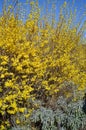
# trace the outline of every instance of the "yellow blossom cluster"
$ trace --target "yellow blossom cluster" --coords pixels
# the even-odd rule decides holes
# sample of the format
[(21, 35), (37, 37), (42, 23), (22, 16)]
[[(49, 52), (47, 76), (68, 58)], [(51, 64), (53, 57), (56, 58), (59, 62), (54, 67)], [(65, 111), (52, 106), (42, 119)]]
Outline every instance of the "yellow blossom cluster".
[[(33, 16), (33, 12), (31, 12), (30, 16), (26, 21), (24, 24), (23, 21), (16, 19), (13, 14), (7, 19), (6, 17), (2, 16), (0, 18), (0, 119), (0, 129), (3, 130), (12, 125), (10, 119), (10, 117), (17, 114), (18, 113), (24, 113), (25, 110), (28, 109), (28, 114), (24, 116), (28, 117), (30, 115), (31, 109), (30, 105), (28, 101), (30, 99), (34, 100), (39, 98), (45, 100), (48, 96), (57, 95), (62, 91), (62, 85), (66, 80), (67, 82), (71, 81), (78, 86), (77, 92), (78, 91), (85, 91), (86, 89), (86, 75), (85, 71), (86, 61), (86, 45), (80, 44), (79, 44), (81, 36), (79, 33), (77, 33), (76, 27), (70, 28), (69, 29), (69, 25), (63, 20), (62, 22), (63, 17), (61, 17), (56, 27), (52, 27), (52, 25), (48, 23), (44, 26), (40, 26), (40, 24), (38, 24), (39, 19), (37, 15), (35, 18), (35, 11), (34, 13), (34, 17), (31, 16)], [(21, 123), (18, 118), (15, 123), (19, 124)], [(68, 93), (66, 89), (65, 88), (65, 92), (68, 97)], [(33, 7), (34, 3), (31, 3), (32, 8), (33, 10)]]

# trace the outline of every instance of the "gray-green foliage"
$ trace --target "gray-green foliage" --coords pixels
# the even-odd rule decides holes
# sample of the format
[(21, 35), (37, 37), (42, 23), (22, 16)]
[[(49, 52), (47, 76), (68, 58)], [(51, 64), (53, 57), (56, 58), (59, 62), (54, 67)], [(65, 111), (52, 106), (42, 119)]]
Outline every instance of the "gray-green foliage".
[(80, 128), (84, 128), (86, 124), (86, 115), (83, 113), (82, 108), (83, 102), (80, 100), (76, 102), (71, 102), (67, 104), (66, 99), (65, 99), (62, 97), (61, 96), (57, 102), (59, 107), (59, 108), (56, 113), (56, 116), (55, 116), (57, 119), (57, 121), (60, 121), (62, 125), (65, 129), (76, 130), (78, 130)]
[(25, 125), (25, 126), (20, 127), (22, 126), (12, 127), (11, 130), (31, 130), (31, 128), (29, 128), (29, 127)]
[[(38, 129), (39, 127), (43, 130), (79, 130), (81, 127), (81, 129), (85, 127), (86, 127), (86, 115), (83, 113), (82, 108), (83, 102), (80, 100), (76, 102), (72, 101), (74, 102), (71, 102), (67, 103), (67, 99), (62, 97), (59, 97), (58, 101), (57, 102), (57, 106), (58, 106), (57, 110), (53, 111), (52, 109), (48, 108), (40, 107), (39, 109), (35, 110), (31, 117), (31, 122), (34, 122), (36, 124), (38, 121)], [(41, 123), (41, 127), (40, 125)]]
[(41, 125), (40, 128), (41, 126), (42, 130), (57, 130), (57, 127), (55, 125), (55, 117), (53, 116), (55, 116), (53, 111), (51, 109), (47, 109), (43, 107), (41, 107), (41, 108), (35, 111), (34, 112), (31, 118), (31, 121), (37, 123), (38, 121)]
[[(64, 96), (59, 96), (58, 99), (55, 104), (56, 104), (56, 109), (53, 110), (51, 106), (44, 107), (42, 102), (38, 100), (36, 100), (33, 102), (31, 101), (33, 105), (38, 104), (39, 104), (40, 107), (35, 109), (31, 116), (31, 117), (26, 120), (24, 116), (25, 113), (27, 113), (27, 111), (23, 114), (17, 114), (17, 115), (22, 122), (24, 122), (24, 126), (23, 124), (20, 126), (16, 124), (16, 126), (14, 121), (14, 125), (11, 130), (82, 130), (84, 127), (84, 130), (86, 129), (86, 116), (82, 110), (83, 102), (83, 100), (76, 100), (78, 101), (68, 100), (69, 99), (62, 97)], [(13, 122), (13, 117), (12, 120)]]

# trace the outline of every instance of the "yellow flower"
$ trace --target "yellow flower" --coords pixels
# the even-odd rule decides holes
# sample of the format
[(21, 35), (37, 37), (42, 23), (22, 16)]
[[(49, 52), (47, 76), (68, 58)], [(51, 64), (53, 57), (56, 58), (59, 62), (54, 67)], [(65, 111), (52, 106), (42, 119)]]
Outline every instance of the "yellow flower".
[(63, 7), (65, 8), (67, 4), (67, 2), (65, 0)]
[(13, 82), (10, 80), (9, 80), (5, 82), (5, 86), (8, 87), (12, 87), (13, 86)]
[(9, 121), (5, 121), (5, 124), (9, 127), (10, 126), (10, 122)]
[(22, 70), (22, 66), (18, 66), (17, 65), (16, 70), (21, 71)]
[(34, 1), (33, 1), (29, 3), (31, 4), (29, 5), (34, 5)]
[(3, 90), (1, 86), (0, 87), (0, 92), (4, 91)]
[(1, 78), (4, 78), (6, 76), (3, 74), (1, 74)]
[(2, 130), (6, 130), (4, 125), (1, 125), (0, 128)]
[(20, 120), (18, 119), (16, 119), (16, 123), (19, 124), (20, 124)]
[(18, 108), (19, 112), (23, 113), (25, 110), (25, 108), (19, 108), (19, 110)]
[(14, 114), (17, 113), (13, 110), (8, 110), (6, 111), (10, 114)]
[(2, 107), (3, 103), (2, 105), (2, 100), (0, 100), (0, 107)]

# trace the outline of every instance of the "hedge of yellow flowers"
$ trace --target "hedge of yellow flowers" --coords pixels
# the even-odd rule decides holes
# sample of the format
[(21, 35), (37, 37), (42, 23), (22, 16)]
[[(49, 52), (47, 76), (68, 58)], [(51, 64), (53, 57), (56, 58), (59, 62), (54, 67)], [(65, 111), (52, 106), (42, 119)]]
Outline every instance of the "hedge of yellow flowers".
[[(38, 21), (37, 23), (38, 18), (36, 14), (36, 18), (32, 18), (32, 14), (30, 14), (28, 19), (27, 19), (25, 23), (23, 23), (23, 21), (16, 19), (13, 14), (8, 18), (7, 18), (3, 16), (0, 17), (0, 128), (1, 130), (5, 130), (6, 129), (12, 125), (11, 118), (17, 114), (18, 113), (24, 113), (24, 111), (28, 109), (28, 112), (26, 116), (31, 114), (31, 109), (32, 109), (28, 101), (30, 99), (34, 100), (39, 98), (45, 100), (48, 96), (57, 95), (62, 91), (62, 87), (61, 84), (62, 84), (66, 81), (71, 81), (78, 86), (76, 91), (82, 91), (82, 92), (86, 90), (86, 75), (85, 71), (86, 61), (86, 45), (80, 44), (79, 44), (81, 36), (77, 31), (76, 27), (69, 28), (68, 24), (60, 19), (56, 27), (55, 28), (51, 26), (52, 25), (48, 23), (44, 26), (39, 26)], [(15, 117), (16, 123), (22, 123)], [(67, 94), (66, 89), (65, 92)]]

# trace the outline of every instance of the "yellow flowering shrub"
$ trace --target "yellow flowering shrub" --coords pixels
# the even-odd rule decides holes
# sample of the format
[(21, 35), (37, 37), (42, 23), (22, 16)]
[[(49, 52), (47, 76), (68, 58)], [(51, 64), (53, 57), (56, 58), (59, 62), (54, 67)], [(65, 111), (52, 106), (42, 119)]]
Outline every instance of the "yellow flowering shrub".
[[(0, 27), (2, 31), (2, 32), (0, 32), (0, 72), (0, 113), (2, 121), (1, 126), (2, 127), (3, 122), (7, 121), (9, 116), (14, 115), (19, 112), (24, 112), (26, 108), (27, 109), (26, 104), (27, 100), (34, 97), (31, 93), (34, 89), (33, 86), (34, 82), (31, 82), (31, 78), (34, 78), (36, 72), (34, 70), (34, 63), (33, 65), (34, 60), (38, 64), (39, 61), (40, 63), (40, 60), (36, 58), (35, 57), (37, 51), (34, 47), (32, 43), (26, 39), (26, 31), (27, 31), (24, 26), (20, 21), (16, 20), (14, 16), (12, 15), (9, 20), (6, 21), (6, 23), (4, 23), (4, 19), (5, 20), (3, 16), (0, 18), (0, 22), (2, 23)], [(33, 62), (31, 62), (32, 60)], [(2, 34), (3, 33), (3, 36)]]
[[(40, 26), (39, 21), (42, 22), (40, 19), (39, 14), (39, 10), (37, 7), (37, 2), (35, 6), (33, 1), (32, 3), (31, 1), (32, 11), (29, 15), (29, 18), (23, 24), (23, 21), (16, 19), (13, 14), (7, 19), (3, 16), (0, 17), (0, 129), (3, 130), (12, 125), (13, 125), (11, 120), (12, 120), (13, 115), (15, 117), (17, 113), (23, 113), (27, 110), (28, 111), (25, 117), (29, 117), (33, 109), (35, 109), (36, 108), (31, 108), (31, 104), (29, 103), (29, 99), (36, 100), (34, 99), (39, 99), (45, 101), (49, 96), (58, 95), (62, 92), (62, 85), (66, 80), (67, 82), (72, 81), (78, 87), (77, 91), (82, 91), (83, 93), (86, 89), (86, 75), (85, 71), (86, 61), (86, 45), (80, 44), (79, 43), (81, 39), (81, 34), (77, 32), (77, 27), (74, 27), (70, 28), (70, 24), (68, 24), (65, 20), (64, 16), (61, 15), (61, 16), (56, 27), (55, 28), (49, 23), (45, 24), (47, 23), (45, 21), (44, 26)], [(64, 93), (68, 98), (72, 92), (70, 87), (68, 91), (65, 87)], [(15, 118), (15, 123), (20, 124), (22, 122), (18, 119), (20, 118)], [(36, 12), (34, 12), (34, 9), (36, 9)], [(65, 5), (66, 7), (66, 2)]]

